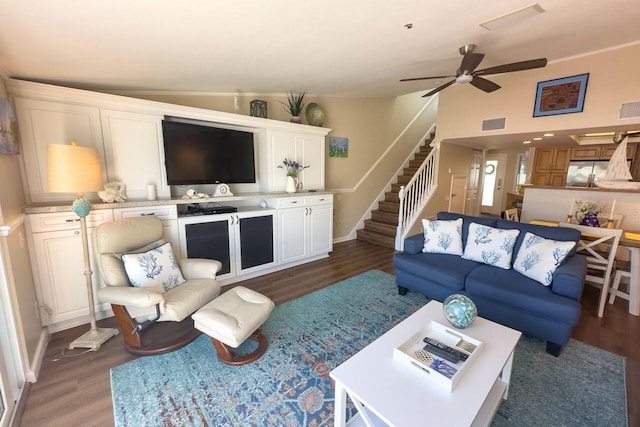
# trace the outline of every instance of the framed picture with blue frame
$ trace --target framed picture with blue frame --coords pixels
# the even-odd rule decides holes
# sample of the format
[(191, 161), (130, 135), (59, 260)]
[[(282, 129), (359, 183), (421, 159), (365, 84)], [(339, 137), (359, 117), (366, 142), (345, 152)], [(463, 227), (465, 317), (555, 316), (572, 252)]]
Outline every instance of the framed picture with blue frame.
[(582, 112), (583, 110), (588, 79), (589, 73), (557, 79), (539, 82), (537, 85), (533, 117), (538, 117), (563, 114)]

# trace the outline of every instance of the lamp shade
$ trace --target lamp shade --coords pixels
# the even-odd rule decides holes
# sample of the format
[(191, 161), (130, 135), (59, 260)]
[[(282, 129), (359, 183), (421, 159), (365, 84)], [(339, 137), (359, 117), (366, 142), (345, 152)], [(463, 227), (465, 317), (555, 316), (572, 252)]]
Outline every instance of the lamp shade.
[(78, 146), (76, 142), (72, 140), (71, 144), (49, 144), (48, 149), (48, 190), (51, 192), (70, 192), (81, 193), (101, 190), (103, 187), (102, 175), (99, 156), (97, 149), (93, 148)]

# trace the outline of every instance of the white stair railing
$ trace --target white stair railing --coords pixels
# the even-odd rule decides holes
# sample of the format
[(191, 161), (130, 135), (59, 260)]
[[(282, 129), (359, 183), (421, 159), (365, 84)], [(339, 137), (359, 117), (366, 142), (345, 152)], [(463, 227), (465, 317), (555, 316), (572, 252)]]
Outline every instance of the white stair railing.
[(403, 250), (403, 244), (409, 229), (411, 228), (417, 217), (424, 208), (436, 189), (437, 185), (437, 158), (438, 148), (436, 145), (423, 162), (414, 175), (406, 185), (401, 187), (398, 194), (399, 198), (399, 204), (398, 223), (395, 242), (395, 249), (400, 251)]

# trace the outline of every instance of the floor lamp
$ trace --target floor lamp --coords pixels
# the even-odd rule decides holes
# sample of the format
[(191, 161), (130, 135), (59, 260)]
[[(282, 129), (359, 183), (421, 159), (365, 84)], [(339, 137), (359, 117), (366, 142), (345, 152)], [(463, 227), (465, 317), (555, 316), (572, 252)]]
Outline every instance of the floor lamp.
[(83, 197), (83, 193), (97, 191), (103, 188), (102, 174), (98, 152), (95, 148), (78, 146), (76, 142), (72, 140), (71, 144), (48, 144), (48, 188), (50, 192), (78, 192), (78, 198), (72, 203), (72, 209), (78, 216), (80, 220), (83, 248), (85, 275), (90, 317), (91, 329), (70, 344), (68, 348), (88, 348), (95, 351), (106, 341), (120, 332), (116, 329), (110, 328), (98, 328), (96, 322), (91, 271), (86, 222), (86, 217), (92, 208), (90, 202)]

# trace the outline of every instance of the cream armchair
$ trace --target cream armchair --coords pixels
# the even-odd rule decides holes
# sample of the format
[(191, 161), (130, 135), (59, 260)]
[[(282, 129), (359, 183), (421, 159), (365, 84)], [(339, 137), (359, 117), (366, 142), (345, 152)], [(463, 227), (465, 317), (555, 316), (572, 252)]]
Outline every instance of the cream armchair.
[(220, 294), (220, 286), (215, 277), (221, 266), (220, 261), (203, 259), (176, 259), (185, 282), (165, 291), (162, 286), (148, 287), (133, 287), (122, 260), (123, 254), (141, 254), (167, 243), (162, 239), (164, 226), (161, 220), (152, 216), (144, 216), (125, 220), (102, 224), (93, 231), (93, 244), (99, 273), (107, 287), (98, 290), (98, 300), (111, 304), (128, 351), (135, 354), (157, 354), (167, 352), (183, 346), (194, 340), (200, 333), (193, 325), (192, 314), (215, 298)]

